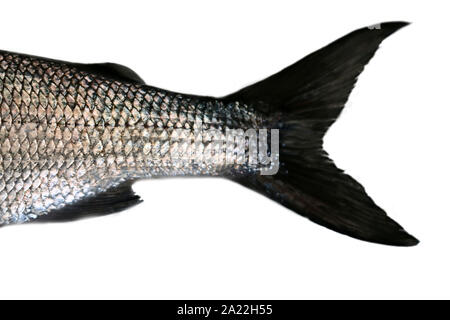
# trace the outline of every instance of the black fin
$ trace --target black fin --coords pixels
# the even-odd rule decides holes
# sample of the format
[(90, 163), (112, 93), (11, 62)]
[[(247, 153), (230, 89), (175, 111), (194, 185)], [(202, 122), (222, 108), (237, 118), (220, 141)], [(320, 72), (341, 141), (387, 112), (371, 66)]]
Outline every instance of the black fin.
[(125, 81), (138, 84), (145, 84), (145, 81), (134, 71), (126, 66), (114, 63), (104, 63), (88, 64), (72, 63), (72, 65), (83, 71), (98, 74), (106, 78), (109, 78), (114, 80)]
[(129, 208), (142, 202), (139, 196), (135, 194), (131, 186), (133, 182), (127, 181), (106, 191), (95, 196), (84, 199), (60, 209), (54, 210), (45, 215), (39, 216), (35, 222), (63, 222), (77, 220), (83, 218), (112, 214)]
[(323, 48), (276, 74), (225, 98), (225, 100), (242, 101), (253, 106), (268, 115), (268, 128), (280, 128), (280, 168), (277, 174), (272, 176), (254, 176), (238, 179), (239, 183), (256, 190), (315, 222), (338, 232), (363, 240), (384, 244), (402, 246), (416, 245), (419, 241), (410, 235), (371, 200), (359, 183), (336, 167), (322, 148), (323, 137), (329, 126), (336, 120), (345, 104), (357, 78), (380, 44), (386, 37), (407, 24), (403, 22), (391, 22), (355, 31)]

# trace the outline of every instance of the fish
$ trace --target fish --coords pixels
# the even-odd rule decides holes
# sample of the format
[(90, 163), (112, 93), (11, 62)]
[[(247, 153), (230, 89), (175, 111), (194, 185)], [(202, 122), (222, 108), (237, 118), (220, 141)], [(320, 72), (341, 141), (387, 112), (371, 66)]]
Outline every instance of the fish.
[(178, 93), (147, 85), (137, 73), (125, 66), (113, 63), (84, 64), (56, 60), (0, 50), (0, 226), (32, 222), (60, 222), (115, 213), (139, 204), (142, 200), (131, 188), (135, 181), (150, 178), (212, 176), (225, 178), (257, 192), (320, 225), (347, 236), (374, 243), (396, 246), (413, 246), (420, 242), (407, 232), (368, 196), (363, 186), (335, 165), (323, 148), (323, 136), (340, 115), (359, 76), (384, 39), (409, 23), (403, 22), (387, 22), (356, 30), (337, 40), (271, 76), (224, 97), (212, 97)]

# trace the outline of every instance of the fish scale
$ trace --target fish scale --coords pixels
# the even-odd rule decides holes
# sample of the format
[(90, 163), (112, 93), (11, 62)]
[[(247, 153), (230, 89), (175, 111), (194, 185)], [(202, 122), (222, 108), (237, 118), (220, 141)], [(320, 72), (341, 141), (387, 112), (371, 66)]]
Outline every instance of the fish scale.
[[(169, 156), (169, 151), (175, 152), (177, 148), (187, 150), (186, 141), (194, 139), (194, 130), (215, 128), (224, 134), (226, 127), (225, 122), (221, 122), (226, 116), (226, 109), (235, 109), (233, 105), (225, 106), (217, 100), (177, 94), (147, 86), (112, 80), (90, 73), (81, 71), (67, 64), (0, 51), (1, 124), (0, 129), (0, 224), (23, 222), (88, 197), (92, 197), (126, 180), (162, 176), (191, 175), (219, 175), (226, 169), (223, 163), (202, 166), (196, 158), (178, 162)], [(255, 127), (258, 121), (247, 107), (241, 107), (240, 116), (227, 123), (239, 127)], [(189, 135), (177, 140), (174, 134), (176, 128), (189, 130)], [(208, 139), (201, 140), (208, 147)]]

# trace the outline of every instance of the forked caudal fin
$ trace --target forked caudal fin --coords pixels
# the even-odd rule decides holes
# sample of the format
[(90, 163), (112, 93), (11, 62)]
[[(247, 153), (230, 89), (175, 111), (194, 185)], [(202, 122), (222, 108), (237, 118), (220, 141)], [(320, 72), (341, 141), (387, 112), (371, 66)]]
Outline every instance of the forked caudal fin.
[(384, 39), (408, 23), (402, 22), (389, 22), (355, 31), (334, 42), (270, 77), (224, 98), (226, 100), (241, 101), (254, 107), (272, 119), (271, 128), (279, 128), (280, 146), (280, 168), (277, 174), (272, 176), (257, 175), (248, 177), (238, 178), (237, 182), (257, 191), (317, 223), (336, 231), (362, 240), (389, 245), (404, 246), (416, 245), (419, 241), (409, 234), (372, 201), (360, 184), (337, 167), (322, 148), (324, 134), (340, 114), (359, 75)]

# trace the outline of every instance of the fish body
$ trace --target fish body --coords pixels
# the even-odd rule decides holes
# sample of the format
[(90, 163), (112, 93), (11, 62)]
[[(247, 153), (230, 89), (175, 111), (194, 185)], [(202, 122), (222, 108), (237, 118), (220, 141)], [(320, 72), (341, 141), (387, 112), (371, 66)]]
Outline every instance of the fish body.
[[(24, 222), (87, 197), (94, 196), (126, 181), (161, 176), (225, 175), (232, 172), (235, 167), (233, 162), (219, 159), (206, 163), (196, 158), (200, 152), (188, 149), (195, 147), (202, 150), (212, 146), (207, 134), (212, 129), (224, 136), (225, 129), (240, 128), (255, 128), (261, 125), (261, 117), (250, 107), (236, 103), (224, 103), (216, 99), (177, 94), (130, 81), (114, 80), (65, 63), (0, 51), (0, 89), (1, 95), (0, 160), (0, 194), (1, 208), (0, 223)], [(196, 138), (202, 140), (196, 145), (192, 143)], [(178, 159), (172, 156), (177, 150), (179, 154)]]
[[(95, 215), (116, 212), (139, 203), (141, 199), (131, 190), (131, 184), (138, 179), (171, 176), (223, 176), (255, 190), (316, 222), (335, 230), (364, 240), (395, 245), (410, 245), (418, 243), (369, 199), (359, 184), (334, 166), (321, 148), (323, 134), (340, 113), (357, 76), (383, 39), (404, 24), (386, 23), (378, 30), (361, 29), (337, 41), (340, 47), (334, 43), (273, 76), (227, 97), (218, 98), (181, 94), (149, 86), (132, 70), (117, 64), (80, 64), (0, 51), (0, 225), (20, 223), (36, 220), (68, 220), (85, 215)], [(248, 136), (258, 131), (277, 130), (270, 135), (280, 139), (279, 145), (262, 148), (260, 135)], [(270, 161), (245, 161), (253, 151), (262, 149)], [(346, 220), (359, 221), (361, 212), (364, 223), (347, 223)]]

